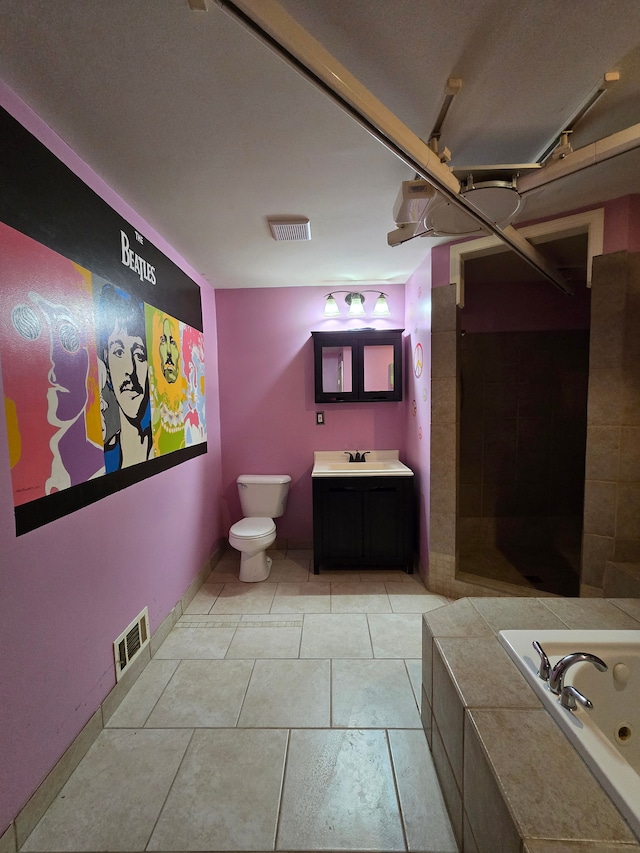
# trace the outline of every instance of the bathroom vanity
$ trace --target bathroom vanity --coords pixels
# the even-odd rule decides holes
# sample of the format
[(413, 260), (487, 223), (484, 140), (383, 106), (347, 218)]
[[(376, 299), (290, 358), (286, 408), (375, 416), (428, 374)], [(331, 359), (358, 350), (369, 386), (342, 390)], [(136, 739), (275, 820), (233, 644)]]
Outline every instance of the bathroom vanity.
[(314, 573), (318, 574), (321, 568), (402, 568), (408, 573), (413, 573), (414, 490), (412, 470), (398, 460), (398, 451), (380, 451), (366, 452), (366, 461), (350, 462), (349, 455), (341, 451), (316, 451), (312, 474), (314, 545)]

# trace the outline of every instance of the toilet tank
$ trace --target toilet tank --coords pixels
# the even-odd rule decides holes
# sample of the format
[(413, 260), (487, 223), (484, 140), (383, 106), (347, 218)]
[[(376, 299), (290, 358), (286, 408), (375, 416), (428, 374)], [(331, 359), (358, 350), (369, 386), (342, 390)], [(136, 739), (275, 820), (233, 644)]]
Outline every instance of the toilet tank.
[(262, 517), (275, 518), (280, 516), (284, 513), (291, 477), (287, 475), (272, 475), (242, 474), (237, 479), (238, 489), (243, 513), (245, 517)]

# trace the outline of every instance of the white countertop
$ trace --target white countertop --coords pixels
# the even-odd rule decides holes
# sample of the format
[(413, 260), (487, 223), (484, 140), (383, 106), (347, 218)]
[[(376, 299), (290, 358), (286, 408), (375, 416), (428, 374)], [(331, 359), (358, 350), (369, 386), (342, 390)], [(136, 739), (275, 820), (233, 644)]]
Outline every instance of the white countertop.
[(390, 476), (413, 476), (413, 471), (399, 460), (399, 451), (395, 450), (367, 451), (358, 450), (361, 453), (366, 451), (366, 462), (349, 462), (349, 453), (356, 454), (356, 449), (348, 451), (315, 451), (312, 477)]

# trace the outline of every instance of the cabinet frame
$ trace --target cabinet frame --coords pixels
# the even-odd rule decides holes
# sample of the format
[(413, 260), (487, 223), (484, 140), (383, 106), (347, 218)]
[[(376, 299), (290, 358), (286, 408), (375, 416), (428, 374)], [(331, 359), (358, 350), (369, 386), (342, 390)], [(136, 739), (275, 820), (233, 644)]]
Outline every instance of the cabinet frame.
[[(315, 399), (315, 403), (348, 402), (393, 402), (402, 400), (403, 364), (402, 330), (364, 330), (320, 331), (313, 331)], [(364, 349), (368, 346), (393, 346), (393, 390), (366, 391), (364, 383)], [(324, 347), (350, 347), (352, 355), (351, 391), (323, 391), (323, 362), (322, 355)]]

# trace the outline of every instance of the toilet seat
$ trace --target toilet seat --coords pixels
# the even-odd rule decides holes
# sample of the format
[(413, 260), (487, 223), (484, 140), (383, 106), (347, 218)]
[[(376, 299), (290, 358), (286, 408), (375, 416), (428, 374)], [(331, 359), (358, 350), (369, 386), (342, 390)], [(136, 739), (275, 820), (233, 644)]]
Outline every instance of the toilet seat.
[(233, 524), (230, 529), (229, 534), (241, 540), (245, 539), (249, 540), (275, 533), (276, 527), (274, 520), (272, 518), (260, 517), (246, 517)]

